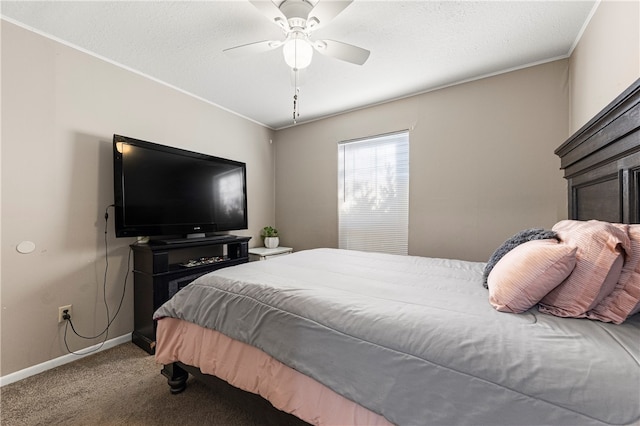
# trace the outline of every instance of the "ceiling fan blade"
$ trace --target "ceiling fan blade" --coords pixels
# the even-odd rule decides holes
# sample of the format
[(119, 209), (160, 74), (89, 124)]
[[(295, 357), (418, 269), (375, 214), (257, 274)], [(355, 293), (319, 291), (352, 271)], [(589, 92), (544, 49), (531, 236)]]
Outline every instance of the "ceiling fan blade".
[(263, 41), (251, 43), (230, 48), (222, 50), (224, 53), (230, 56), (235, 57), (259, 53), (261, 53), (275, 49), (282, 45), (282, 41)]
[(329, 56), (348, 62), (359, 65), (363, 65), (367, 60), (370, 54), (370, 51), (356, 46), (341, 42), (332, 40), (320, 40), (313, 43), (314, 48), (319, 52), (325, 55)]
[(307, 19), (307, 28), (310, 30), (315, 30), (325, 25), (333, 19), (352, 3), (353, 0), (334, 1), (332, 0), (319, 0), (315, 7), (311, 11)]
[(287, 18), (281, 11), (272, 1), (266, 0), (250, 0), (250, 3), (256, 7), (263, 15), (267, 17), (270, 21), (275, 23), (287, 31), (288, 27)]

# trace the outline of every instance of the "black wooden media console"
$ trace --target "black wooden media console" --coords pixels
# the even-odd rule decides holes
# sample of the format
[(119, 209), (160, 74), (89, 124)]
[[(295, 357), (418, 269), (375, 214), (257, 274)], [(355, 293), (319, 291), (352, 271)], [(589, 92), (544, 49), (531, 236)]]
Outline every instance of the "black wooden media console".
[(134, 327), (132, 341), (150, 354), (155, 354), (156, 323), (152, 318), (154, 312), (182, 288), (200, 276), (215, 270), (248, 262), (248, 243), (251, 237), (230, 236), (211, 240), (182, 241), (174, 244), (144, 244), (136, 243), (131, 245), (134, 255)]

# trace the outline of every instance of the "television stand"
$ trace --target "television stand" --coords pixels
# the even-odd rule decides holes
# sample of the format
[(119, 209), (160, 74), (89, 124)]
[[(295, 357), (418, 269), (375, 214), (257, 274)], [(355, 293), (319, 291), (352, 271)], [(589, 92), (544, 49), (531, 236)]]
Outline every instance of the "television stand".
[(212, 239), (192, 239), (166, 240), (173, 243), (146, 244), (136, 243), (131, 245), (134, 257), (134, 330), (132, 336), (132, 341), (150, 354), (155, 354), (156, 322), (152, 320), (154, 312), (181, 289), (200, 276), (218, 269), (249, 262), (248, 243), (251, 238), (228, 235), (222, 235)]
[(168, 239), (150, 240), (149, 244), (155, 244), (168, 245), (189, 243), (196, 242), (216, 242), (231, 241), (235, 241), (238, 237), (234, 235), (215, 235), (213, 236), (190, 237), (182, 238)]

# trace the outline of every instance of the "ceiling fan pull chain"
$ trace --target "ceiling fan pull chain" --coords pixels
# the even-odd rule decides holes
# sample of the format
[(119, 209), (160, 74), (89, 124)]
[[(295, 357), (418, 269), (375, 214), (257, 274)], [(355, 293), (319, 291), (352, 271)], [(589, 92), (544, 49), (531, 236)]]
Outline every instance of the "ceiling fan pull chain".
[(299, 117), (298, 106), (298, 94), (299, 90), (300, 89), (296, 88), (294, 93), (293, 100), (293, 123), (296, 124), (297, 122), (297, 117)]
[(293, 123), (297, 125), (297, 118), (299, 117), (298, 104), (298, 95), (299, 91), (298, 82), (298, 69), (294, 70), (294, 83), (295, 89), (294, 87), (293, 106)]
[(294, 94), (293, 101), (293, 123), (296, 124), (296, 114), (297, 104), (296, 106), (297, 99), (297, 95)]

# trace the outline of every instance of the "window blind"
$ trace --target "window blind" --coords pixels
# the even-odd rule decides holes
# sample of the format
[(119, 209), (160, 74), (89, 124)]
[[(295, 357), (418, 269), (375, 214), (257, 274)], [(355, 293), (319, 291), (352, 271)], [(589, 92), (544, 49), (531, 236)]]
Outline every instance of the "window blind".
[(408, 212), (409, 190), (409, 135), (406, 131), (363, 139), (338, 143), (338, 194), (339, 216), (339, 248), (346, 249), (380, 252), (406, 255), (408, 251)]

